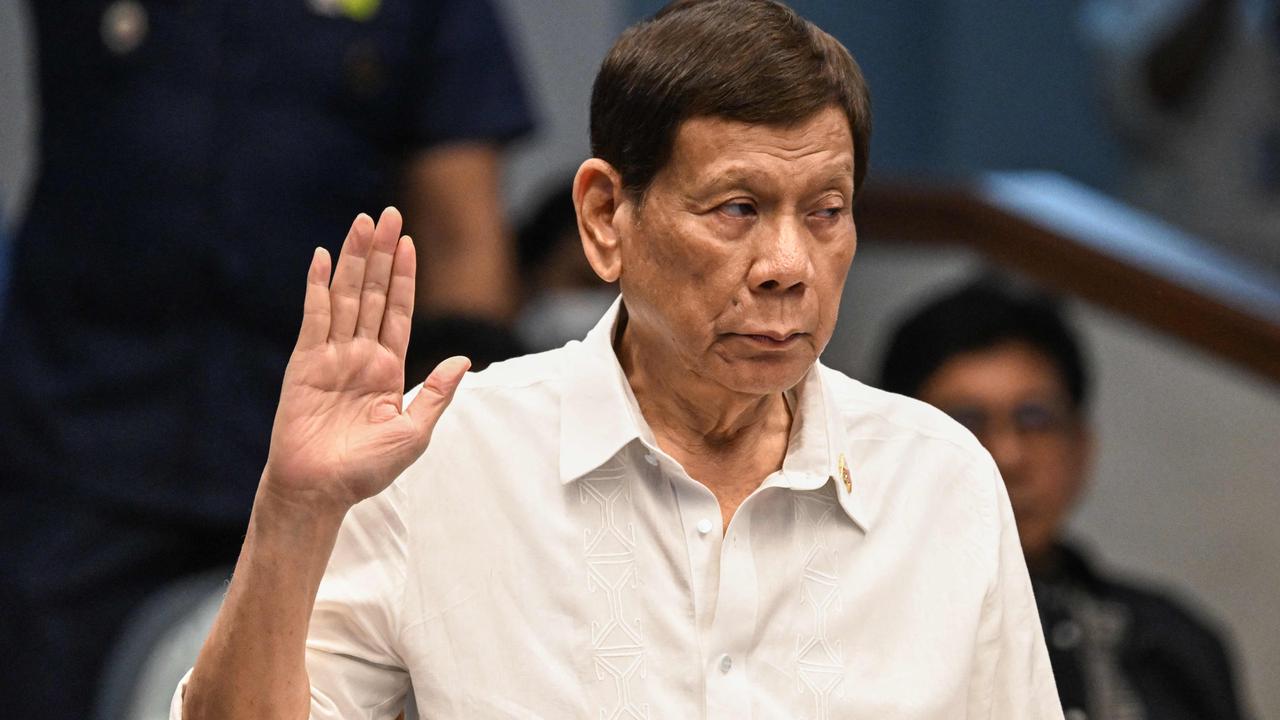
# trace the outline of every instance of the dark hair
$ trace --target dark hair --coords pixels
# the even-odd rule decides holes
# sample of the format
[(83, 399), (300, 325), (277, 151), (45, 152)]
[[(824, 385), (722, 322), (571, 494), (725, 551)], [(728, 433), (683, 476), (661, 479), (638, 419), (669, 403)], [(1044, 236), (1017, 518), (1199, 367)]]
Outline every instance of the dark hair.
[(523, 355), (529, 351), (510, 329), (485, 319), (456, 315), (416, 319), (411, 330), (411, 339), (405, 359), (405, 387), (409, 388), (423, 381), (438, 363), (453, 355), (465, 355), (469, 357), (474, 371), (479, 371), (493, 363)]
[(532, 212), (518, 228), (516, 234), (517, 266), (522, 274), (532, 273), (552, 254), (565, 235), (570, 234), (576, 239), (578, 230), (576, 213), (572, 196), (573, 175), (571, 171), (562, 178), (558, 178), (546, 186)]
[(848, 118), (854, 145), (854, 189), (856, 195), (866, 174), (871, 126), (870, 103), (867, 85), (856, 62), (843, 45), (781, 3), (770, 0), (680, 0), (625, 31), (607, 54), (593, 86), (590, 124), (592, 153), (617, 169), (627, 190), (642, 197), (657, 173), (668, 162), (679, 124), (693, 117), (715, 117), (745, 123), (784, 126), (807, 120), (829, 105), (838, 106)]
[(933, 299), (901, 322), (893, 333), (881, 369), (881, 387), (889, 391), (916, 397), (921, 388), (940, 367), (955, 355), (988, 349), (1008, 341), (1023, 341), (1045, 355), (1056, 367), (1073, 406), (1078, 411), (1084, 408), (1088, 393), (1088, 380), (1080, 348), (1055, 299), (1039, 291), (1015, 289), (994, 279), (985, 278)]

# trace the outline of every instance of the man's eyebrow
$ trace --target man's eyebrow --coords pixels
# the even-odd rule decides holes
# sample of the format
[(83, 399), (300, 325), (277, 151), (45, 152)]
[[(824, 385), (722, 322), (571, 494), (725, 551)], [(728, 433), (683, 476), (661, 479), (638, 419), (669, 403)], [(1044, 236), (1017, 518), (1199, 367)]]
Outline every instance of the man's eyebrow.
[[(751, 185), (760, 180), (772, 180), (770, 173), (736, 165), (721, 169), (717, 169), (708, 174), (710, 179), (703, 188), (710, 192), (717, 192), (734, 187)], [(853, 168), (852, 163), (841, 161), (832, 165), (815, 185), (829, 187), (851, 188), (853, 184)]]
[(709, 185), (715, 188), (720, 189), (731, 186), (748, 185), (761, 176), (760, 172), (751, 169), (738, 166), (730, 166), (723, 169), (718, 169), (711, 174)]
[(841, 160), (831, 164), (830, 168), (827, 171), (827, 175), (822, 184), (827, 185), (847, 185), (852, 186), (853, 182), (854, 168), (852, 161)]

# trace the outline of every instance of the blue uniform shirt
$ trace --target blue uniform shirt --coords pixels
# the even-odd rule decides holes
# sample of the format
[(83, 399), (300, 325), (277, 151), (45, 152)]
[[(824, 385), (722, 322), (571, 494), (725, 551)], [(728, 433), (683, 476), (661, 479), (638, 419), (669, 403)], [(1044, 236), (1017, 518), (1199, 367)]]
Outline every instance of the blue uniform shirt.
[(41, 0), (30, 3), (37, 34), (42, 124), (39, 173), (31, 207), (13, 248), (11, 295), (0, 336), (0, 447), (8, 491), (75, 497), (123, 510), (209, 524), (244, 523), (263, 463), (282, 372), (299, 323), (306, 267), (316, 244), (336, 252), (354, 215), (392, 203), (401, 164), (418, 148), (464, 139), (507, 140), (530, 128), (530, 112), (493, 9), (483, 0)]

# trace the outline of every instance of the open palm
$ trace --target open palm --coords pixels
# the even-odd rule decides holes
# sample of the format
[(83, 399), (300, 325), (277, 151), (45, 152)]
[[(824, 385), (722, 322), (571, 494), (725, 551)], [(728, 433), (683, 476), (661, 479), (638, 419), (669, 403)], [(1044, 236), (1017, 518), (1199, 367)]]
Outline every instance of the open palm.
[(346, 508), (383, 490), (425, 450), (432, 431), (469, 364), (465, 358), (449, 358), (434, 370), (409, 408), (402, 407), (404, 361), (410, 332), (416, 270), (415, 250), (410, 238), (400, 235), (402, 220), (395, 208), (387, 208), (377, 223), (363, 213), (355, 219), (344, 243), (330, 285), (330, 259), (325, 249), (316, 250), (309, 270), (302, 328), (287, 367), (274, 425), (264, 482), (271, 491), (294, 500)]

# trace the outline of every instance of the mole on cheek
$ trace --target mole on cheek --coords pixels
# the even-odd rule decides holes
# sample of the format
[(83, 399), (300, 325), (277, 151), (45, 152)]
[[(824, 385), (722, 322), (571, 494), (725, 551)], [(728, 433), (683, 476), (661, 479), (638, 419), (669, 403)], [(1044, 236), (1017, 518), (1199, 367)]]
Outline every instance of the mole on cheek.
[(708, 262), (708, 258), (691, 253), (685, 253), (680, 257), (672, 259), (676, 262), (678, 268), (694, 282), (702, 282), (712, 274), (713, 265)]

